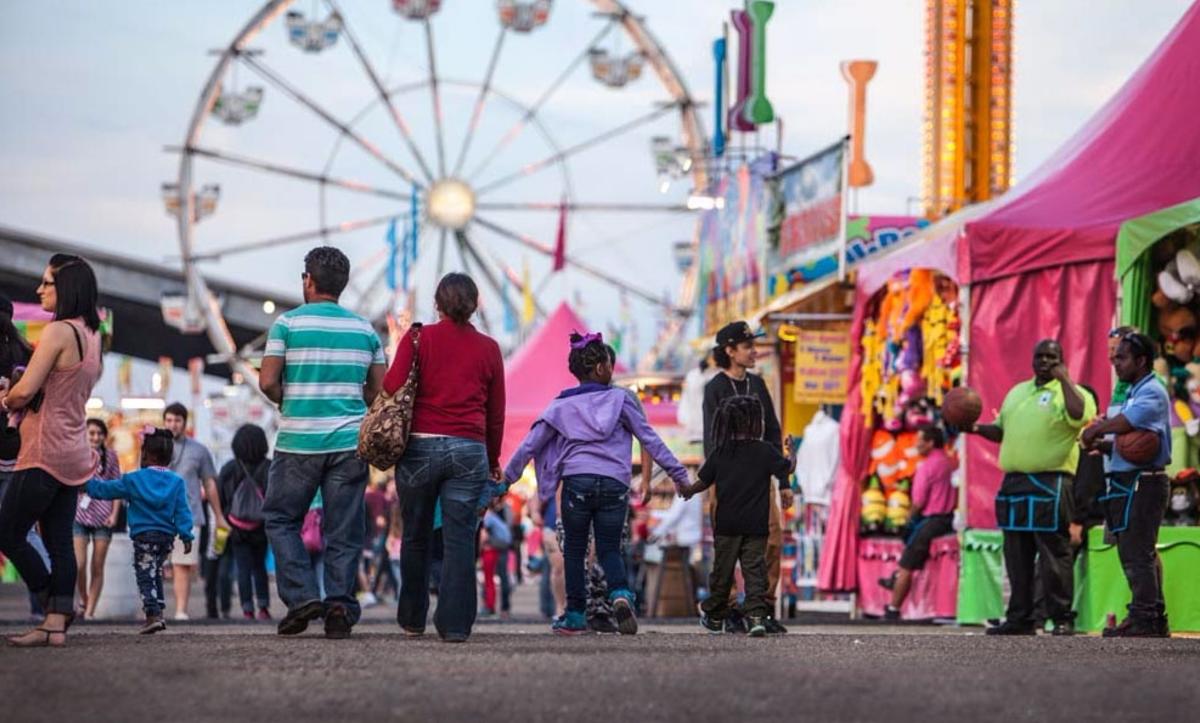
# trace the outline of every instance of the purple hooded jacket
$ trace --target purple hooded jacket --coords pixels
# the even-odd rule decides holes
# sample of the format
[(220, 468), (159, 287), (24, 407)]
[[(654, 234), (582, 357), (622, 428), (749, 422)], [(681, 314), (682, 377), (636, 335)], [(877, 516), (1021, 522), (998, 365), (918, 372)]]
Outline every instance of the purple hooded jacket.
[(519, 479), (530, 458), (534, 459), (540, 500), (546, 501), (554, 496), (560, 480), (565, 476), (588, 474), (609, 477), (629, 486), (631, 476), (632, 438), (636, 437), (657, 463), (665, 469), (677, 486), (689, 483), (688, 473), (650, 426), (641, 408), (626, 390), (598, 384), (585, 384), (566, 391), (553, 401), (535, 423), (505, 468), (504, 481), (509, 484)]

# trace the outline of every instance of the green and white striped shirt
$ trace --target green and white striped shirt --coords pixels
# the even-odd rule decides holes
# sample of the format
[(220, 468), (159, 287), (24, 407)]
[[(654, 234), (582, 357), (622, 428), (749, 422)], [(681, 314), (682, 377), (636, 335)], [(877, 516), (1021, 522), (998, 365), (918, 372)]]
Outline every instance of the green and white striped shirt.
[(276, 445), (278, 451), (299, 454), (323, 454), (356, 450), (361, 421), (367, 411), (362, 392), (372, 364), (387, 364), (380, 340), (368, 321), (330, 301), (306, 304), (280, 315), (271, 327), (264, 355), (284, 358), (281, 417)]

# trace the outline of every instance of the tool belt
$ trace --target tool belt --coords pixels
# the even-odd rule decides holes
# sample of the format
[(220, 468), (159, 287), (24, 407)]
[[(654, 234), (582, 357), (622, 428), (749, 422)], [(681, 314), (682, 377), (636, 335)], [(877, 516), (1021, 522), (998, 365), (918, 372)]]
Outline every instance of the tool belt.
[(1111, 533), (1122, 533), (1128, 528), (1134, 496), (1142, 479), (1167, 478), (1162, 468), (1150, 470), (1136, 470), (1120, 472), (1111, 472), (1106, 475), (1106, 493), (1097, 499), (1104, 513), (1106, 526)]

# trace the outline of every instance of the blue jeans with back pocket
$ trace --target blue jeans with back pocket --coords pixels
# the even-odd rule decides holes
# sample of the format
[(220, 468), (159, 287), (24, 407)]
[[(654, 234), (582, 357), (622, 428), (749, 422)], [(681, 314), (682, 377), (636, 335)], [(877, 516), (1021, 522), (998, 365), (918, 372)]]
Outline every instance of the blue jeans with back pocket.
[(630, 487), (616, 479), (597, 475), (571, 475), (563, 478), (560, 516), (564, 533), (563, 549), (568, 611), (585, 613), (587, 597), (585, 562), (588, 548), (589, 530), (594, 532), (597, 558), (603, 570), (610, 593), (628, 589), (627, 575), (621, 553), (621, 540), (629, 508)]
[(396, 468), (396, 483), (403, 523), (403, 539), (401, 549), (401, 579), (397, 618), (402, 627), (411, 631), (424, 631), (429, 605), (429, 588), (433, 546), (433, 526), (435, 509), (440, 501), (442, 518), (443, 556), (434, 624), (440, 635), (466, 636), (470, 635), (477, 611), (477, 591), (475, 546), (479, 501), (490, 480), (486, 446), (478, 441), (455, 437), (414, 437), (410, 438), (406, 451)]

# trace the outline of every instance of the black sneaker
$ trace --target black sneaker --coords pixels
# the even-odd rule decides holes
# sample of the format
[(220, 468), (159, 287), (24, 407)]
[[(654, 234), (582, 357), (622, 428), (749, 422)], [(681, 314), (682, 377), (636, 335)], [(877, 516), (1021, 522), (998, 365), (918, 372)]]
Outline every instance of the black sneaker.
[(312, 601), (288, 612), (286, 616), (281, 620), (277, 627), (277, 631), (279, 635), (289, 636), (301, 634), (306, 630), (310, 621), (321, 618), (324, 614), (324, 607), (321, 601)]
[(638, 623), (632, 605), (631, 594), (624, 592), (618, 592), (613, 596), (612, 603), (613, 611), (620, 634), (625, 635), (635, 635), (638, 630)]
[(787, 634), (789, 630), (771, 615), (763, 616), (762, 620), (767, 633), (767, 634), (774, 635)]
[(351, 635), (351, 627), (345, 607), (339, 603), (331, 606), (324, 616), (325, 637), (328, 639), (348, 639)]
[(1008, 621), (1004, 621), (999, 625), (985, 629), (986, 635), (995, 636), (1031, 636), (1036, 635), (1036, 630), (1032, 626), (1015, 624)]
[(748, 631), (745, 618), (740, 611), (734, 609), (729, 611), (728, 617), (724, 619), (724, 628), (726, 633), (735, 634), (746, 634)]
[(889, 605), (887, 605), (884, 610), (883, 616), (883, 620), (891, 622), (900, 621), (901, 619), (901, 615), (900, 610)]
[(764, 622), (764, 618), (757, 616), (750, 616), (747, 618), (748, 628), (748, 636), (754, 638), (760, 638), (767, 636), (767, 630)]
[(723, 621), (710, 618), (707, 614), (702, 613), (700, 619), (700, 624), (709, 634), (718, 635), (723, 633), (725, 629)]
[(1104, 630), (1101, 636), (1105, 638), (1150, 638), (1163, 637), (1160, 633), (1160, 625), (1157, 620), (1149, 621), (1128, 617), (1125, 621), (1113, 628)]
[(619, 630), (616, 624), (607, 615), (602, 615), (588, 618), (587, 623), (589, 628), (593, 631), (600, 634), (618, 634)]
[(1076, 632), (1075, 627), (1072, 621), (1062, 621), (1054, 623), (1051, 633), (1052, 636), (1074, 636)]
[(1170, 638), (1171, 636), (1167, 616), (1164, 614), (1156, 620), (1156, 628), (1159, 637), (1166, 638)]

